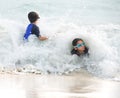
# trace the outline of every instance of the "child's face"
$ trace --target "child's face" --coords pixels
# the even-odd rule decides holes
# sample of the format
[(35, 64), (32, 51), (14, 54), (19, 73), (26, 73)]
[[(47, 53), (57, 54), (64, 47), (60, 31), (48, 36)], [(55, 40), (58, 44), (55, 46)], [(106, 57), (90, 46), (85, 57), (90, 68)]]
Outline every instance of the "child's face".
[(81, 40), (80, 39), (77, 43), (78, 48), (77, 46), (76, 49), (76, 50), (80, 51), (84, 51), (85, 50), (85, 46), (83, 41)]
[(35, 24), (38, 24), (39, 23), (39, 19), (38, 18), (35, 22)]

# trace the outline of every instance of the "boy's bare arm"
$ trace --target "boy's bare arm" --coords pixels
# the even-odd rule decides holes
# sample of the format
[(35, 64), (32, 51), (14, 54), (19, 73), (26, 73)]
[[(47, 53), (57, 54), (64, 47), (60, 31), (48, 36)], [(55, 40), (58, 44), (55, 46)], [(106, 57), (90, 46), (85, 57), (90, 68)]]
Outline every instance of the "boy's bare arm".
[(43, 41), (48, 39), (48, 38), (43, 36), (39, 36), (39, 40)]

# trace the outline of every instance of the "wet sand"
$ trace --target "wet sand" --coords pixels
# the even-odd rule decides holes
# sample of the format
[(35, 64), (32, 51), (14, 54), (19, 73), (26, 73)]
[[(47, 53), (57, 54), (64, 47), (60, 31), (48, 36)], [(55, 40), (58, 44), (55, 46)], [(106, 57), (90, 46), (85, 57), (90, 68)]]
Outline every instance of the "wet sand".
[(120, 98), (120, 92), (119, 94), (120, 88), (120, 82), (111, 81), (107, 80), (100, 79), (92, 76), (86, 73), (82, 72), (80, 73), (74, 74), (74, 73), (67, 75), (60, 75), (62, 76), (56, 75), (44, 75), (26, 74), (0, 74), (0, 98)]

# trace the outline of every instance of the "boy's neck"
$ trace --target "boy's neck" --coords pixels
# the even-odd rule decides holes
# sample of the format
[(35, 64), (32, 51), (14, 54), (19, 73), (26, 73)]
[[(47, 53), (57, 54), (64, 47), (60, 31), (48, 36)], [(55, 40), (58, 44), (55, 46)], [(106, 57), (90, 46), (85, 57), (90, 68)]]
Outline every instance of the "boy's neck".
[(36, 22), (31, 23), (37, 25), (37, 22)]

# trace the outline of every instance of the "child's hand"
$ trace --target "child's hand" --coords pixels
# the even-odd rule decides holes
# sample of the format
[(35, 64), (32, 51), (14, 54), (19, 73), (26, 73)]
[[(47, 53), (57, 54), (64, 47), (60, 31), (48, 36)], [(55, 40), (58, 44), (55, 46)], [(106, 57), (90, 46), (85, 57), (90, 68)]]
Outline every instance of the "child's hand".
[(42, 36), (41, 36), (38, 38), (42, 41), (47, 40), (49, 38)]

